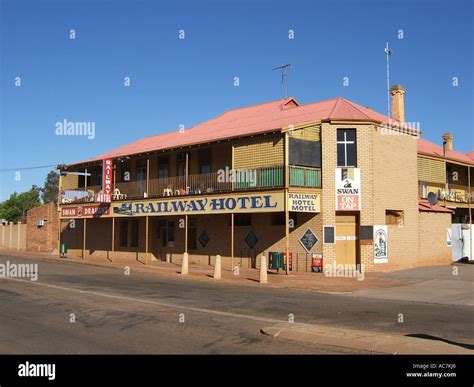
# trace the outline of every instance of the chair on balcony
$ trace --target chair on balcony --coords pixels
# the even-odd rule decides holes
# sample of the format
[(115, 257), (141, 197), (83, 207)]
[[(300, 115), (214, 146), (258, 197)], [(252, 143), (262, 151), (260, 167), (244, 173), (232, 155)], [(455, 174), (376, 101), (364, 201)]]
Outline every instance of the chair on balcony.
[(115, 188), (113, 192), (113, 199), (116, 200), (124, 200), (128, 197), (127, 196), (126, 194), (122, 194), (118, 188)]
[(64, 204), (68, 204), (72, 203), (72, 200), (70, 198), (62, 197), (61, 199), (61, 203)]
[(172, 196), (172, 189), (170, 188), (165, 188), (163, 191), (163, 196)]

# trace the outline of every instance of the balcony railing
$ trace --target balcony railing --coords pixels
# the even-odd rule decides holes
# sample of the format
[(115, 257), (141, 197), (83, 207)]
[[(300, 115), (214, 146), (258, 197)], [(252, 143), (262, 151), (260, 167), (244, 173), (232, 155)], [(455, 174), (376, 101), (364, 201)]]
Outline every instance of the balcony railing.
[(433, 189), (426, 189), (420, 188), (419, 193), (421, 198), (426, 199), (431, 191), (436, 194), (438, 200), (443, 201), (457, 203), (470, 203), (468, 202), (474, 203), (474, 194), (469, 195), (468, 187), (465, 187), (465, 189), (456, 187), (451, 189), (443, 189), (439, 188), (435, 190)]
[(74, 189), (70, 189), (62, 190), (59, 195), (61, 204), (82, 203), (95, 202), (96, 198), (95, 197), (96, 193), (99, 193), (101, 189), (101, 186), (97, 185), (95, 186), (83, 187), (79, 187)]
[[(123, 200), (144, 198), (202, 194), (252, 190), (281, 188), (285, 186), (284, 165), (258, 168), (238, 169), (233, 172), (227, 171), (216, 172), (205, 174), (196, 174), (184, 176), (150, 179), (148, 183), (148, 193), (145, 180), (115, 183), (112, 200)], [(289, 166), (290, 187), (321, 188), (321, 170), (316, 168)], [(96, 193), (100, 192), (101, 186), (91, 186), (86, 189), (62, 190), (61, 200), (62, 204), (73, 203), (94, 202)]]

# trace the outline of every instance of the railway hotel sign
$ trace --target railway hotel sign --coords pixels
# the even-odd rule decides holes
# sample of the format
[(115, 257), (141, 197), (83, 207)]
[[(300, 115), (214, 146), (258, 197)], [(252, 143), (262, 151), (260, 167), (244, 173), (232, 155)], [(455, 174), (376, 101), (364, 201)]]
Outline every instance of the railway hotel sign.
[(128, 203), (113, 203), (113, 216), (140, 216), (194, 214), (244, 213), (267, 212), (284, 211), (284, 197), (283, 193), (271, 193), (273, 194), (251, 195), (224, 195), (217, 197), (179, 197), (168, 199), (140, 201)]
[(360, 174), (360, 168), (336, 168), (336, 211), (358, 211), (361, 209)]

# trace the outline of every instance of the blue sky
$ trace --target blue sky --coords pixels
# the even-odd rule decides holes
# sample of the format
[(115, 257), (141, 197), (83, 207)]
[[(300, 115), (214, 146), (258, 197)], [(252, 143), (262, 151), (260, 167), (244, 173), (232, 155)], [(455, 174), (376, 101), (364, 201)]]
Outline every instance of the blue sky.
[[(289, 93), (303, 103), (341, 96), (386, 114), (386, 76), (384, 46), (388, 39), (393, 50), (391, 61), (391, 84), (399, 83), (406, 87), (406, 120), (419, 122), (426, 138), (440, 144), (443, 131), (453, 131), (455, 148), (465, 152), (473, 149), (473, 7), (471, 1), (339, 1), (325, 2), (303, 1), (180, 1), (43, 1), (1, 0), (1, 22), (0, 169), (10, 169), (72, 162), (89, 158), (142, 137), (176, 129), (182, 124), (188, 127), (213, 117), (229, 109), (283, 98), (280, 73), (270, 69), (284, 63), (292, 63), (289, 73)], [(32, 184), (42, 185), (48, 168), (22, 171), (20, 181), (15, 180), (15, 172), (0, 172), (0, 200), (30, 188)], [(72, 121), (94, 121), (96, 126), (95, 138), (55, 135), (55, 123), (65, 119)], [(131, 87), (124, 87), (124, 77), (131, 77)], [(70, 29), (75, 29), (75, 39), (68, 38)], [(15, 77), (21, 77), (21, 87), (15, 86)], [(186, 39), (179, 39), (179, 30), (184, 30)], [(233, 86), (236, 75), (240, 80), (240, 87)], [(349, 77), (349, 86), (343, 86), (343, 77)], [(459, 78), (459, 86), (453, 87), (453, 77)], [(289, 29), (294, 30), (294, 39), (288, 39)], [(398, 30), (403, 30), (403, 39), (398, 39)]]

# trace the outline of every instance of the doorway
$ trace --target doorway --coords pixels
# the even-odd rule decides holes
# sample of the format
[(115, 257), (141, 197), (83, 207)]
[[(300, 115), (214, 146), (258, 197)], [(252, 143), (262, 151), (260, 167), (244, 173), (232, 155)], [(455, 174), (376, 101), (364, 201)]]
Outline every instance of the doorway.
[(336, 214), (336, 264), (355, 265), (359, 263), (359, 237), (358, 233), (359, 227), (359, 218), (358, 214)]

